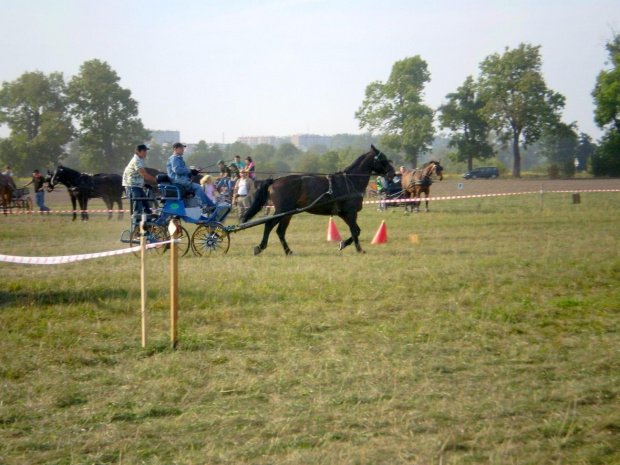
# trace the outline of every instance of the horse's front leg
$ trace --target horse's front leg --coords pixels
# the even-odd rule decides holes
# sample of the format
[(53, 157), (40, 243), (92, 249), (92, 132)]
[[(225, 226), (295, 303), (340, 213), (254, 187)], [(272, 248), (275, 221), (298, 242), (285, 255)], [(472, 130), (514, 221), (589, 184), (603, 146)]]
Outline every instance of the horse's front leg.
[(351, 244), (355, 243), (356, 250), (360, 253), (365, 253), (362, 249), (359, 243), (359, 237), (361, 230), (356, 222), (356, 214), (352, 215), (339, 215), (345, 222), (349, 227), (351, 233), (351, 237), (346, 240), (339, 243), (339, 250), (342, 250)]
[(428, 193), (425, 193), (425, 198), (426, 212), (429, 212), (428, 201)]

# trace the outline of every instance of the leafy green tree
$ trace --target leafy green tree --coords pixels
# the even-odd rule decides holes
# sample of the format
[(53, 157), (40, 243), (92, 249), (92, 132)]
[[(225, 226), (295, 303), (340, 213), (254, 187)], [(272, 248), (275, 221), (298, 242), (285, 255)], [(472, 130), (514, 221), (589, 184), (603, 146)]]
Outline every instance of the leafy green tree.
[(274, 158), (276, 154), (276, 147), (269, 144), (262, 143), (254, 147), (253, 154), (252, 156), (255, 163), (260, 164), (271, 162)]
[(303, 154), (299, 160), (297, 167), (297, 171), (304, 173), (313, 174), (319, 173), (319, 155), (315, 153), (307, 153)]
[(439, 122), (442, 129), (448, 128), (453, 131), (448, 146), (457, 149), (456, 162), (467, 162), (468, 171), (473, 170), (473, 159), (483, 160), (492, 157), (495, 153), (493, 146), (489, 142), (489, 126), (487, 120), (482, 116), (481, 111), (485, 103), (480, 97), (472, 77), (468, 76), (465, 82), (456, 92), (447, 94), (448, 102), (439, 108)]
[(579, 137), (576, 131), (576, 123), (568, 124), (560, 123), (549, 131), (545, 132), (539, 141), (539, 148), (538, 153), (553, 164), (557, 165), (560, 171), (566, 176), (570, 176), (574, 175), (575, 169), (574, 162), (579, 141)]
[(225, 157), (227, 162), (231, 162), (235, 155), (240, 155), (242, 162), (246, 156), (252, 156), (252, 148), (248, 145), (238, 141), (237, 141), (232, 144), (228, 145), (225, 150)]
[(595, 121), (600, 128), (606, 131), (592, 160), (592, 167), (594, 175), (607, 175), (616, 176), (620, 175), (620, 34), (616, 34), (606, 45), (609, 56), (609, 69), (603, 70), (598, 75), (595, 88), (592, 93), (596, 105), (595, 114)]
[(606, 70), (602, 70), (598, 75), (596, 85), (592, 93), (596, 105), (595, 114), (595, 121), (600, 128), (604, 129), (610, 125), (614, 127), (616, 131), (620, 133), (620, 34), (617, 34), (606, 46), (609, 56), (609, 62), (610, 68)]
[(0, 124), (7, 124), (10, 130), (10, 137), (0, 145), (0, 158), (2, 162), (10, 164), (16, 172), (29, 173), (34, 169), (43, 169), (54, 166), (65, 153), (65, 146), (72, 138), (74, 129), (66, 107), (65, 96), (65, 82), (61, 73), (52, 73), (48, 75), (37, 71), (23, 73), (18, 79), (12, 82), (4, 82), (0, 91)]
[(521, 43), (518, 48), (511, 50), (507, 47), (503, 55), (495, 54), (488, 56), (480, 65), (481, 73), (479, 81), (480, 95), (485, 102), (482, 113), (488, 120), (502, 142), (506, 144), (511, 142), (513, 155), (513, 177), (521, 177), (521, 162), (520, 145), (522, 141), (525, 147), (539, 140), (543, 131), (552, 127), (560, 121), (560, 114), (565, 102), (565, 97), (548, 89), (541, 71), (542, 61), (540, 55), (540, 47)]
[(168, 159), (172, 153), (172, 144), (165, 142), (161, 144), (155, 143), (154, 142), (149, 144), (150, 149), (148, 153), (147, 157), (144, 162), (147, 167), (159, 170), (164, 173), (166, 164)]
[(608, 130), (602, 138), (599, 145), (591, 159), (592, 161), (592, 173), (596, 176), (620, 176), (620, 133), (615, 130)]
[(340, 167), (340, 158), (339, 151), (331, 150), (326, 152), (320, 156), (318, 162), (319, 162), (318, 171), (322, 173), (333, 173), (339, 170), (345, 166)]
[(405, 152), (405, 158), (415, 166), (419, 155), (429, 151), (434, 137), (433, 119), (435, 114), (431, 108), (423, 104), (422, 99), (425, 84), (430, 81), (430, 74), (426, 62), (418, 55), (397, 62), (393, 65), (390, 77), (386, 83), (378, 81), (373, 82), (367, 86), (363, 103), (355, 114), (361, 128), (367, 128), (371, 131), (378, 131), (382, 134), (381, 143), (392, 150)]
[(276, 162), (283, 162), (290, 167), (291, 166), (296, 166), (303, 152), (291, 143), (287, 142), (282, 144), (277, 148), (275, 158)]
[(95, 59), (83, 63), (78, 74), (72, 78), (67, 87), (68, 100), (71, 106), (71, 113), (79, 124), (79, 143), (83, 150), (84, 164), (92, 171), (121, 172), (138, 144), (150, 139), (150, 133), (144, 127), (138, 116), (138, 104), (131, 96), (131, 91), (123, 88), (119, 85), (120, 78), (114, 70), (105, 62)]
[(587, 171), (588, 162), (591, 158), (595, 152), (597, 147), (596, 144), (592, 143), (592, 138), (587, 134), (582, 132), (579, 136), (578, 146), (577, 146), (575, 155), (579, 163), (576, 171)]

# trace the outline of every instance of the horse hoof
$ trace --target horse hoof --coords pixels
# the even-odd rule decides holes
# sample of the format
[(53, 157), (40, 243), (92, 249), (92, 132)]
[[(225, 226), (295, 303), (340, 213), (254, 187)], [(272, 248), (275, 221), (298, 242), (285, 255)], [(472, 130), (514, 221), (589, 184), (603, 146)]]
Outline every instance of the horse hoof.
[(340, 241), (342, 242), (339, 242), (339, 250), (343, 250), (346, 246), (345, 242), (344, 241)]
[(260, 254), (262, 250), (261, 250), (259, 246), (255, 246), (254, 250), (254, 254), (255, 256)]
[(296, 256), (297, 254), (291, 251), (288, 251), (286, 254), (286, 256)]

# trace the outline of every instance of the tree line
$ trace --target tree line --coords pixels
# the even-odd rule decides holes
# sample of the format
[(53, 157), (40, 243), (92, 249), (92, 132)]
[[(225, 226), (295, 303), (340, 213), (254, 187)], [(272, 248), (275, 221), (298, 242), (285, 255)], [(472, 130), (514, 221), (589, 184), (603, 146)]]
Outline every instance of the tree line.
[[(595, 175), (620, 175), (620, 35), (616, 35), (606, 45), (609, 57), (606, 68), (599, 73), (592, 95), (595, 103), (594, 121), (605, 133), (597, 145), (588, 134), (580, 132), (576, 122), (565, 123), (560, 120), (566, 97), (547, 88), (542, 71), (541, 47), (522, 43), (517, 48), (490, 55), (480, 62), (478, 77), (467, 76), (462, 85), (446, 96), (446, 102), (435, 110), (423, 102), (424, 88), (431, 78), (427, 63), (419, 55), (395, 62), (387, 82), (375, 81), (366, 86), (365, 96), (355, 115), (366, 134), (359, 136), (344, 134), (334, 136), (330, 147), (314, 147), (304, 153), (288, 142), (276, 147), (266, 144), (250, 147), (239, 142), (228, 145), (209, 145), (202, 139), (186, 157), (189, 163), (216, 172), (218, 159), (230, 161), (234, 155), (252, 156), (262, 176), (277, 175), (287, 172), (326, 173), (341, 170), (373, 143), (378, 143), (392, 153), (396, 164), (406, 163), (414, 166), (445, 138), (450, 164), (467, 164), (467, 169), (472, 169), (474, 161), (506, 159), (512, 163), (512, 176), (520, 178), (524, 156), (547, 161), (549, 175), (568, 176), (587, 169)], [(145, 129), (138, 115), (138, 104), (119, 83), (120, 79), (107, 63), (95, 59), (84, 63), (76, 76), (65, 82), (61, 73), (26, 72), (13, 82), (4, 82), (0, 91), (0, 124), (8, 124), (11, 136), (0, 140), (0, 162), (11, 164), (16, 172), (28, 173), (35, 167), (48, 167), (60, 162), (95, 172), (121, 172), (136, 144), (150, 139), (150, 132)], [(171, 152), (167, 145), (152, 144), (148, 160), (149, 166), (162, 169)], [(447, 135), (437, 134), (434, 121)]]

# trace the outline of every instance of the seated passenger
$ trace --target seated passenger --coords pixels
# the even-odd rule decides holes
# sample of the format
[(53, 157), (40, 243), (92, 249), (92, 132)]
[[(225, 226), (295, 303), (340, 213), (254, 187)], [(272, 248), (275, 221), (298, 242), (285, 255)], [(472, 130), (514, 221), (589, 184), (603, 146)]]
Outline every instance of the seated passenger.
[(167, 173), (171, 183), (176, 184), (182, 187), (193, 194), (198, 200), (202, 208), (204, 214), (208, 214), (213, 211), (215, 205), (207, 196), (198, 183), (193, 183), (191, 177), (198, 174), (198, 170), (190, 170), (186, 165), (183, 156), (185, 145), (178, 142), (173, 145), (173, 154), (169, 159), (166, 165)]

